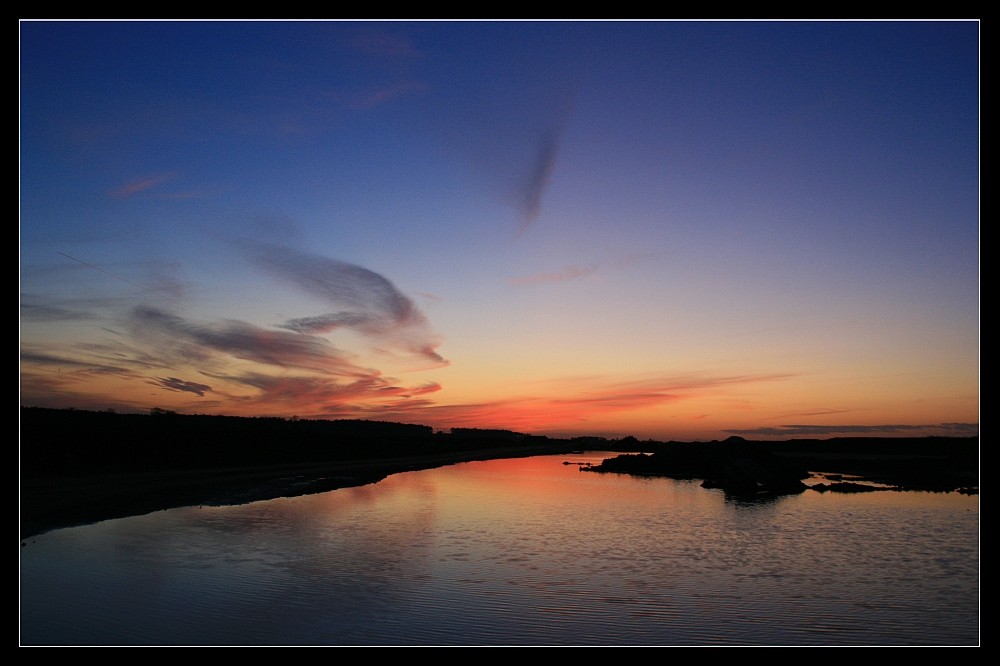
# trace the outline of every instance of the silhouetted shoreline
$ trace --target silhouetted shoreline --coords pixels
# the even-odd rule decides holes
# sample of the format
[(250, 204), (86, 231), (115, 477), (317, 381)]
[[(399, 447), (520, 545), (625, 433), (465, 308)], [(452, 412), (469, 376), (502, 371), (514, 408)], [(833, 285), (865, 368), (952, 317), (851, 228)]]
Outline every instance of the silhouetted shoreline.
[[(962, 438), (933, 437), (919, 438), (836, 438), (824, 440), (750, 441), (734, 437), (721, 442), (695, 443), (659, 443), (648, 446), (650, 453), (624, 454), (590, 467), (586, 471), (666, 476), (675, 478), (702, 479), (704, 488), (721, 488), (728, 494), (747, 498), (793, 494), (811, 489), (823, 492), (853, 492), (883, 490), (916, 490), (938, 492), (978, 493), (978, 437)], [(830, 482), (808, 486), (803, 482), (822, 472)]]
[[(763, 442), (731, 438), (723, 442), (641, 442), (632, 437), (617, 440), (594, 437), (555, 439), (507, 431), (455, 428), (449, 433), (436, 433), (428, 426), (371, 421), (336, 421), (184, 415), (156, 410), (151, 414), (126, 414), (22, 407), (20, 461), (20, 532), (22, 539), (54, 529), (185, 506), (239, 504), (259, 500), (302, 495), (377, 482), (390, 474), (476, 460), (602, 450), (645, 455), (622, 455), (590, 469), (596, 471), (705, 479), (705, 485), (733, 492), (760, 492), (761, 479), (774, 479), (776, 493), (803, 491), (791, 481), (808, 471), (834, 472), (909, 490), (977, 492), (979, 471), (978, 438), (849, 438)], [(849, 484), (833, 484), (817, 489), (850, 492)]]

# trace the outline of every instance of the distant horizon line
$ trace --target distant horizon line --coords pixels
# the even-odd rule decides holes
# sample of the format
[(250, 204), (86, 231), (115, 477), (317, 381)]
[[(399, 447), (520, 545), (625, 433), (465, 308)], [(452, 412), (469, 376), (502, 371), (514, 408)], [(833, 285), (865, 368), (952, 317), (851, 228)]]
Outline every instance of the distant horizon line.
[[(20, 410), (30, 409), (130, 416), (171, 416), (244, 419), (273, 419), (291, 422), (309, 421), (316, 422), (355, 422), (376, 423), (427, 428), (434, 434), (452, 434), (457, 431), (519, 435), (523, 437), (542, 437), (550, 439), (575, 440), (593, 439), (609, 441), (634, 440), (638, 443), (649, 442), (700, 442), (704, 443), (734, 441), (761, 442), (842, 439), (927, 439), (934, 438), (971, 439), (980, 437), (979, 423), (948, 423), (928, 425), (869, 425), (815, 426), (800, 424), (784, 426), (790, 429), (785, 435), (778, 428), (763, 428), (756, 432), (746, 429), (720, 431), (733, 434), (721, 439), (662, 439), (649, 437), (642, 439), (633, 435), (567, 434), (544, 434), (514, 430), (500, 427), (462, 426), (437, 427), (426, 424), (358, 417), (306, 417), (265, 414), (253, 416), (205, 413), (187, 413), (156, 407), (145, 410), (125, 411), (111, 407), (104, 409), (69, 407), (51, 407), (21, 404)], [(913, 431), (923, 431), (942, 428), (956, 431), (948, 434), (913, 434)], [(970, 429), (976, 429), (976, 434), (965, 434)], [(754, 435), (760, 439), (750, 439), (746, 435)]]

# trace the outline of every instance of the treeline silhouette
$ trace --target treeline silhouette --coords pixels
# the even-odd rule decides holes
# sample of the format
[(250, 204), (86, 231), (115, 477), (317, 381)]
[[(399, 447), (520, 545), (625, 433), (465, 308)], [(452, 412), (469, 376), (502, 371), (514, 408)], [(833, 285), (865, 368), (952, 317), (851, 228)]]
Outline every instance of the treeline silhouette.
[(157, 408), (143, 414), (23, 407), (21, 411), (21, 477), (93, 472), (181, 470), (352, 462), (392, 458), (417, 458), (504, 448), (531, 450), (545, 448), (554, 452), (589, 449), (652, 454), (607, 460), (594, 471), (630, 472), (692, 478), (718, 478), (736, 463), (771, 468), (786, 475), (816, 471), (831, 471), (898, 485), (947, 490), (978, 483), (979, 437), (931, 437), (911, 438), (859, 437), (773, 441), (751, 441), (738, 437), (709, 442), (663, 442), (625, 438), (581, 437), (558, 439), (498, 429), (454, 428), (447, 432), (436, 432), (429, 426), (380, 421), (184, 415)]
[(27, 407), (21, 409), (21, 472), (27, 476), (63, 473), (219, 468), (321, 463), (446, 454), (499, 446), (533, 446), (551, 441), (546, 438), (499, 430), (455, 429), (450, 433), (435, 433), (430, 426), (363, 420), (312, 420), (292, 418), (183, 415), (156, 408), (148, 414), (135, 414)]
[(581, 470), (702, 479), (703, 485), (747, 498), (803, 492), (809, 472), (824, 472), (833, 483), (810, 486), (814, 489), (847, 492), (871, 489), (853, 481), (880, 482), (895, 489), (978, 492), (979, 437), (876, 438), (866, 437), (752, 442), (739, 437), (709, 442), (664, 442), (596, 437), (552, 438), (496, 429), (456, 428), (440, 433), (427, 426), (378, 421), (184, 415), (157, 408), (145, 415), (22, 406), (20, 411), (20, 509), (22, 537), (51, 529), (180, 506), (235, 503), (320, 492), (375, 482), (393, 473), (479, 459), (591, 451), (622, 452), (598, 465), (581, 464)]

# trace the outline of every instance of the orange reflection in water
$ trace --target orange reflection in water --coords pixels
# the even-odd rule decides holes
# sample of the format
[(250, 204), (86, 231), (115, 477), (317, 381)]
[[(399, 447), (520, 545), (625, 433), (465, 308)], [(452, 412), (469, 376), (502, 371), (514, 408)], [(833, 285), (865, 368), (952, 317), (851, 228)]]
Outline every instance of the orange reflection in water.
[[(624, 510), (663, 510), (679, 502), (714, 503), (723, 501), (721, 497), (706, 497), (698, 482), (680, 482), (663, 478), (647, 478), (581, 471), (579, 462), (599, 463), (604, 459), (618, 454), (610, 452), (589, 452), (584, 454), (571, 454), (463, 463), (420, 473), (422, 477), (437, 485), (440, 495), (453, 499), (440, 510), (463, 514), (472, 520), (519, 522), (555, 512), (568, 521), (586, 520), (588, 515), (604, 513), (608, 507), (620, 506)], [(517, 497), (516, 505), (500, 498)], [(392, 484), (392, 476), (383, 483)], [(651, 486), (655, 486), (657, 492), (649, 492)]]

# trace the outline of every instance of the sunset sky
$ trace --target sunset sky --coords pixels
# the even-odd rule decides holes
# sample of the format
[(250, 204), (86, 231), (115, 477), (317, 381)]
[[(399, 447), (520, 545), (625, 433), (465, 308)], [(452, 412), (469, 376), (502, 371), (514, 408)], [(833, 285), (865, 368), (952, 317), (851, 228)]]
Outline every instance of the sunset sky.
[(186, 413), (374, 419), (455, 427), (502, 428), (537, 434), (686, 439), (875, 435), (977, 434), (979, 426), (979, 22), (20, 22), (20, 405), (142, 412), (155, 407)]

